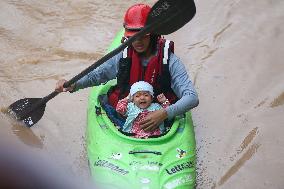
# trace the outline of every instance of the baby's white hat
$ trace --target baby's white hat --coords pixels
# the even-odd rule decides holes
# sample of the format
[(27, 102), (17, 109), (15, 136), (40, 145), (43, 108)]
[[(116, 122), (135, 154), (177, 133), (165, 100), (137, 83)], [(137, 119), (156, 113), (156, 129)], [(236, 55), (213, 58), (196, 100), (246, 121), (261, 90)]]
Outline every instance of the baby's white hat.
[(143, 81), (139, 81), (135, 83), (131, 86), (130, 93), (131, 97), (132, 96), (137, 92), (141, 91), (145, 91), (149, 92), (153, 97), (154, 94), (152, 85), (147, 82)]

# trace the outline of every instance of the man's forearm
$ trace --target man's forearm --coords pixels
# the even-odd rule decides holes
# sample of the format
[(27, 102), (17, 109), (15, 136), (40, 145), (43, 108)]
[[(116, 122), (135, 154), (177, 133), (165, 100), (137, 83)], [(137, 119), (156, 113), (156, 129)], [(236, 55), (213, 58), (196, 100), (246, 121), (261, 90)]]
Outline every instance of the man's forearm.
[(184, 96), (174, 104), (166, 108), (167, 114), (168, 114), (168, 118), (171, 119), (176, 116), (184, 113), (188, 111), (197, 106), (198, 106), (199, 102), (198, 97), (192, 94), (188, 95), (186, 95)]

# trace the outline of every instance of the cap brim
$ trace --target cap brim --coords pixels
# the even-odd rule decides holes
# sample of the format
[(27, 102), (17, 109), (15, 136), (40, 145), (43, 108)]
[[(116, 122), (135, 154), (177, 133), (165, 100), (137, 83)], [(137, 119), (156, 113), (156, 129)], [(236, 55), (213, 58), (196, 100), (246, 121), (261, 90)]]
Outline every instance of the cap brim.
[[(140, 31), (141, 30), (129, 30), (125, 29), (124, 36), (125, 37), (131, 37)], [(150, 35), (150, 33), (149, 33), (145, 35)]]
[(126, 30), (125, 29), (124, 37), (131, 37), (140, 31)]

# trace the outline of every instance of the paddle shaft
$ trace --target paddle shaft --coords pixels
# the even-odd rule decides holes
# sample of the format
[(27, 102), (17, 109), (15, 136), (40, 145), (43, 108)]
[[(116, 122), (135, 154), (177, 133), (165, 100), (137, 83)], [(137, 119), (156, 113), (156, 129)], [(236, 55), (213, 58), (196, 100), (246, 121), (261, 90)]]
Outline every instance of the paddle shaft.
[[(154, 22), (154, 23), (147, 26), (133, 36), (128, 39), (127, 41), (120, 45), (120, 46), (104, 56), (99, 60), (96, 62), (68, 81), (64, 83), (63, 87), (66, 88), (70, 87), (71, 85), (90, 72), (95, 69), (106, 61), (120, 52), (130, 44), (136, 40), (138, 38), (148, 33), (156, 27), (154, 25), (158, 23), (156, 22)], [(32, 112), (38, 108), (45, 104), (50, 100), (55, 97), (60, 93), (56, 91), (53, 91), (53, 92), (46, 96), (41, 99), (36, 103), (27, 111), (22, 114), (20, 119), (22, 119), (26, 117)]]
[(152, 24), (148, 26), (147, 26), (133, 36), (128, 39), (127, 41), (123, 43), (118, 47), (109, 53), (104, 56), (99, 60), (84, 70), (79, 74), (73, 77), (73, 78), (68, 81), (64, 83), (63, 87), (65, 88), (69, 87), (74, 83), (90, 72), (95, 69), (108, 60), (114, 56), (119, 53), (133, 42), (140, 37), (150, 32), (153, 28), (153, 26), (155, 23)]

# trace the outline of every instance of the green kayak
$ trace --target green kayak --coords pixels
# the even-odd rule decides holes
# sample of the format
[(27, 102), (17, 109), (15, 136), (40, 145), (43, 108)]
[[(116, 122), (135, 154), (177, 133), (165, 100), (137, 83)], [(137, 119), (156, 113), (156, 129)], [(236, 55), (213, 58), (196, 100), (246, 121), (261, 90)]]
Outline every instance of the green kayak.
[[(90, 169), (92, 177), (98, 188), (109, 189), (107, 188), (120, 189), (172, 189), (170, 188), (186, 189), (195, 188), (196, 178), (196, 146), (193, 125), (190, 112), (188, 112), (184, 115), (176, 117), (174, 122), (171, 128), (167, 134), (157, 138), (139, 139), (130, 137), (123, 134), (119, 131), (107, 116), (98, 99), (99, 96), (107, 93), (110, 87), (116, 84), (116, 80), (113, 80), (103, 85), (93, 87), (89, 96), (87, 127), (86, 133), (87, 139), (86, 143)], [(117, 35), (110, 48), (109, 51), (118, 46), (123, 33), (121, 30)]]

